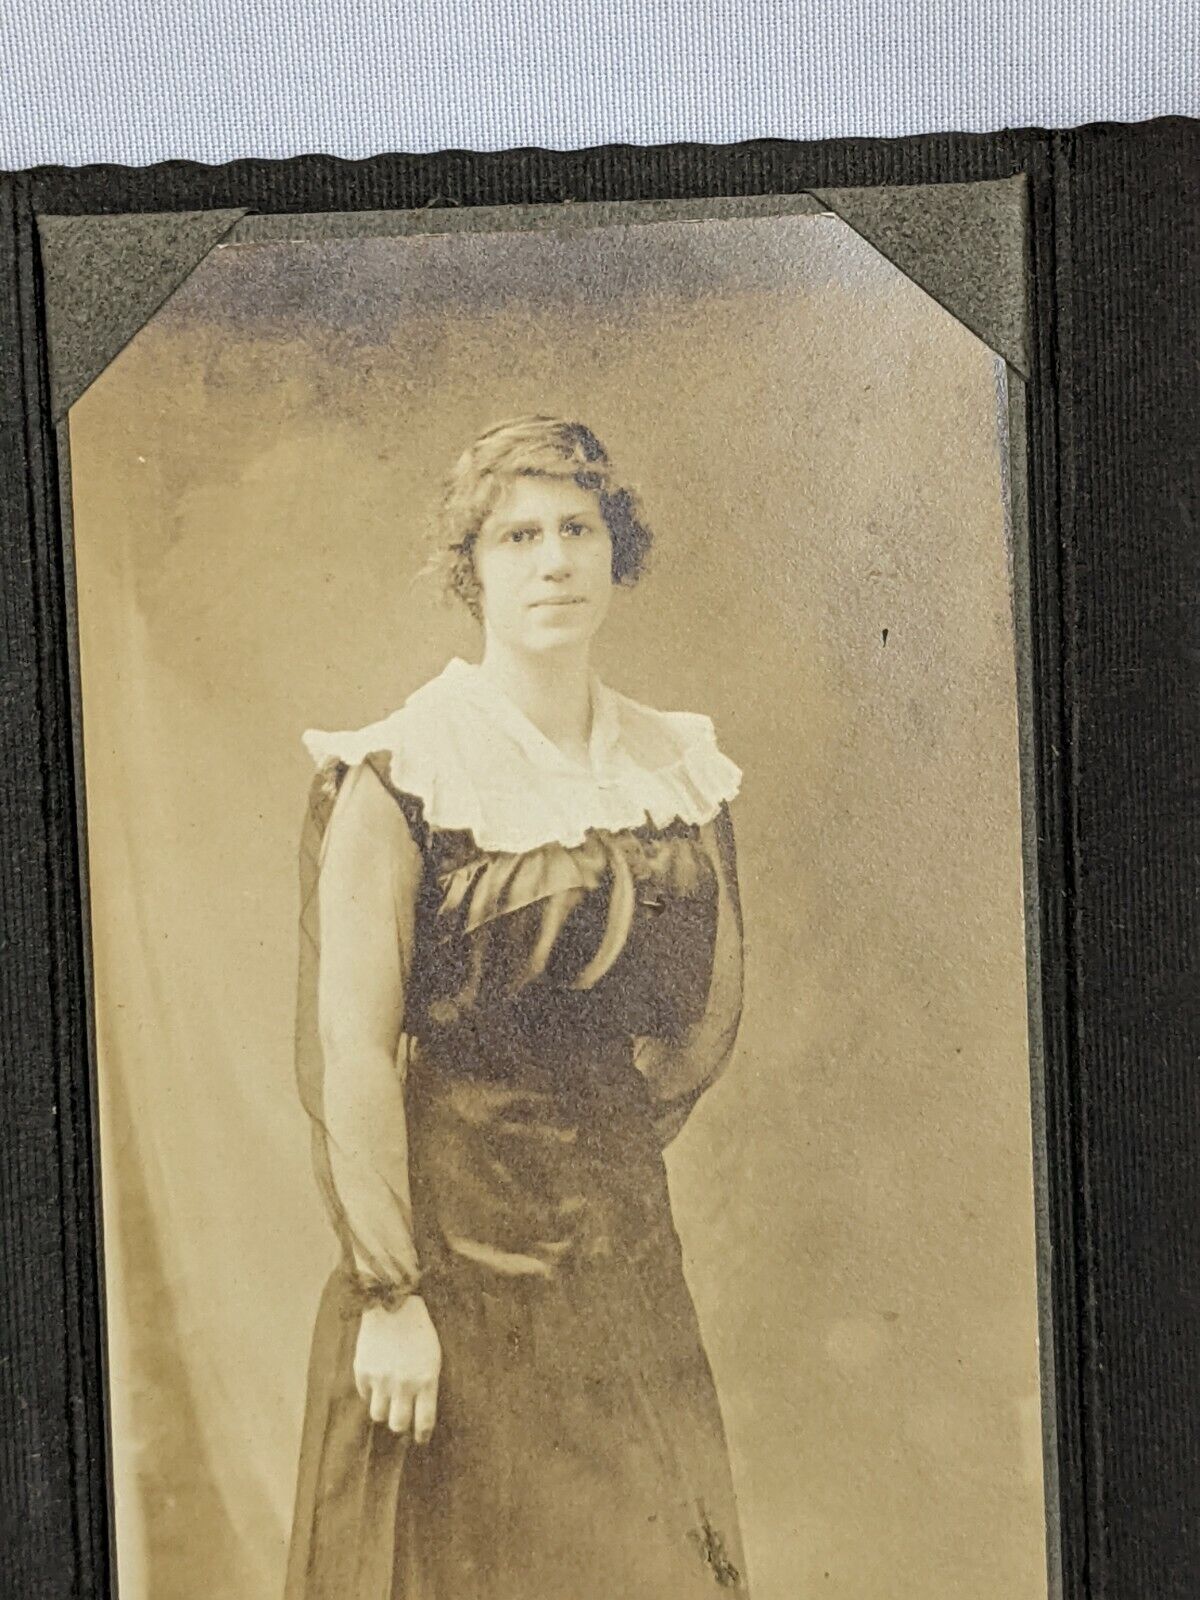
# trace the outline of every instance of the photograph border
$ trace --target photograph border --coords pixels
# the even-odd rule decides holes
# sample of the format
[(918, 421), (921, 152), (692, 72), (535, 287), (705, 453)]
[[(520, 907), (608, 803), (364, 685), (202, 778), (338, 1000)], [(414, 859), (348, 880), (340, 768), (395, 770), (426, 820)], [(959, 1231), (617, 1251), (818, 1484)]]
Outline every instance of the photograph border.
[(1045, 1102), (1054, 1444), (1059, 1466), (1047, 1532), (1058, 1553), (1063, 1597), (1190, 1594), (1200, 1563), (1186, 1408), (1198, 1391), (1196, 1340), (1179, 1308), (1197, 1289), (1196, 1164), (1186, 1158), (1195, 1115), (1183, 1091), (1197, 1033), (1187, 982), (1164, 986), (1161, 973), (1186, 975), (1196, 896), (1196, 733), (1188, 714), (1197, 661), (1186, 606), (1194, 530), (1187, 513), (1200, 379), (1183, 357), (1184, 297), (1197, 294), (1200, 241), (1187, 196), (1200, 159), (1197, 125), (1175, 119), (1133, 127), (864, 141), (385, 156), (357, 164), (321, 157), (203, 167), (44, 169), (0, 178), (0, 576), (4, 594), (2, 935), (6, 953), (0, 1017), (8, 1060), (0, 1138), (0, 1202), (5, 1214), (1, 1489), (13, 1583), (31, 1597), (108, 1594), (111, 1556), (87, 906), (65, 502), (54, 429), (38, 217), (238, 209), (273, 214), (795, 194), (815, 189), (958, 183), (1023, 175), (1028, 180), (1031, 362), (1024, 414), (1028, 461), (1030, 720), (1023, 731), (1035, 773), (1038, 969)]

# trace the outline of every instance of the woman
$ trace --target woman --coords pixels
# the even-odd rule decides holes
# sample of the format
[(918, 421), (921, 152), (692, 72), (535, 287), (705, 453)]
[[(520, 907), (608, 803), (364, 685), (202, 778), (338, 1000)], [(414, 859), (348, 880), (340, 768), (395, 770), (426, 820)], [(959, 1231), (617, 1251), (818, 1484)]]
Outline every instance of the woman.
[(302, 952), (296, 1047), (302, 1096), (313, 1119), (315, 1163), (344, 1256), (325, 1290), (314, 1337), (287, 1589), (289, 1600), (682, 1600), (723, 1589), (747, 1592), (722, 1423), (673, 1228), (662, 1150), (730, 1057), (742, 995), (741, 922), (729, 805), (741, 780), (703, 715), (653, 711), (602, 684), (589, 659), (616, 585), (637, 581), (651, 538), (595, 435), (580, 424), (535, 416), (494, 427), (463, 454), (449, 480), (442, 517), (444, 575), (483, 627), (480, 663), (454, 660), (389, 718), (355, 732), (304, 735), (317, 766), (302, 852)]

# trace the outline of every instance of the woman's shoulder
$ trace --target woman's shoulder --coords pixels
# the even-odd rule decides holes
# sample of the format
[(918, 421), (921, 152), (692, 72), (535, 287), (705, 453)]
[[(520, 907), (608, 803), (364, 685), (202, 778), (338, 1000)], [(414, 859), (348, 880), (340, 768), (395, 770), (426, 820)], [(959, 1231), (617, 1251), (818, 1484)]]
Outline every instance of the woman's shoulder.
[(372, 755), (390, 751), (403, 735), (403, 707), (384, 718), (355, 728), (339, 729), (307, 728), (301, 735), (302, 743), (318, 769), (334, 767), (352, 767), (362, 764)]
[(659, 708), (610, 688), (606, 692), (607, 741), (613, 751), (616, 767), (625, 771), (633, 789), (640, 789), (651, 817), (662, 822), (673, 816), (699, 824), (712, 818), (739, 794), (743, 772), (720, 746), (713, 717), (701, 711)]
[(627, 749), (648, 765), (664, 765), (681, 757), (691, 750), (718, 747), (716, 724), (711, 716), (700, 711), (660, 708), (609, 687), (604, 691), (612, 709), (614, 729)]
[(661, 827), (676, 819), (702, 825), (738, 794), (742, 772), (719, 747), (713, 718), (699, 711), (658, 708), (599, 682), (594, 770), (585, 778), (570, 764), (551, 759), (544, 742), (502, 714), (504, 708), (474, 692), (471, 670), (456, 662), (414, 691), (394, 712), (359, 727), (339, 730), (306, 729), (302, 740), (317, 767), (319, 785), (332, 792), (350, 767), (369, 762), (395, 795), (418, 805), (427, 827), (471, 834), (481, 848), (516, 854), (550, 841), (569, 846), (581, 842), (590, 828), (617, 830), (650, 820)]
[(445, 743), (448, 731), (447, 714), (452, 704), (441, 673), (418, 687), (395, 709), (383, 717), (356, 727), (337, 729), (309, 727), (301, 734), (302, 743), (318, 768), (357, 766), (374, 756), (386, 755), (390, 760), (405, 755), (414, 756), (430, 747)]
[(393, 712), (360, 726), (333, 730), (314, 727), (307, 728), (300, 737), (315, 765), (317, 789), (329, 793), (341, 788), (348, 770), (368, 765), (406, 810), (420, 815), (426, 825), (447, 829), (474, 828), (478, 822), (478, 798), (480, 729), (469, 719), (469, 708), (457, 690), (449, 667), (414, 690)]

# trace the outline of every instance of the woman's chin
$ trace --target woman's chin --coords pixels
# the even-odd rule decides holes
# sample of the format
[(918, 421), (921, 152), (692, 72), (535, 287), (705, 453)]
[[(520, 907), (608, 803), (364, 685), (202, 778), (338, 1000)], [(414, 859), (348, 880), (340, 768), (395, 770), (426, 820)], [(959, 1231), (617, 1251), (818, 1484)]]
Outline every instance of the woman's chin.
[(522, 644), (528, 650), (538, 652), (586, 645), (597, 630), (598, 621), (589, 607), (546, 607), (535, 613), (530, 625), (523, 631)]

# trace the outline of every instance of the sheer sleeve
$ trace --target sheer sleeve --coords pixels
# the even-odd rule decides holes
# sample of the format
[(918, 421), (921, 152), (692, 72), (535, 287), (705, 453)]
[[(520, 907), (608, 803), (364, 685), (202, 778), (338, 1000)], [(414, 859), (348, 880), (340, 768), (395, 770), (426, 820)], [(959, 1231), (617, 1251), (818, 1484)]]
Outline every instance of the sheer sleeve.
[(300, 975), (297, 1015), (297, 1071), (302, 1101), (312, 1120), (314, 1167), (348, 1267), (356, 1277), (362, 1303), (398, 1304), (419, 1285), (419, 1267), (413, 1237), (408, 1174), (403, 1019), (422, 857), (403, 810), (369, 760), (315, 779), (301, 856), (302, 892)]
[(743, 1000), (743, 925), (732, 818), (728, 804), (723, 803), (716, 817), (701, 829), (701, 841), (715, 872), (718, 892), (712, 974), (705, 1008), (699, 1019), (678, 1039), (646, 1038), (638, 1041), (637, 1060), (657, 1106), (656, 1129), (664, 1146), (679, 1133), (702, 1094), (716, 1081), (730, 1060), (739, 1030)]

